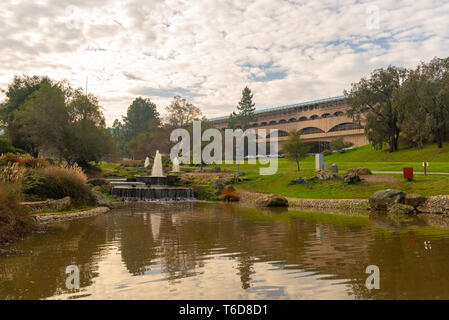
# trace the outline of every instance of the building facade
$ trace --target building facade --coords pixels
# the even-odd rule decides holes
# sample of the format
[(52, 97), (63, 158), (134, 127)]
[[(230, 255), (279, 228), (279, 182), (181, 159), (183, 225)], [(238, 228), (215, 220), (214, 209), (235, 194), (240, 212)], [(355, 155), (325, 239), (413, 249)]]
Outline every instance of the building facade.
[[(269, 141), (269, 129), (275, 129), (279, 130), (278, 135), (280, 144), (288, 138), (288, 132), (291, 130), (302, 130), (302, 138), (306, 144), (311, 145), (311, 152), (319, 152), (329, 148), (329, 142), (343, 136), (344, 141), (353, 143), (356, 146), (361, 146), (369, 143), (360, 124), (355, 123), (346, 114), (348, 107), (344, 96), (336, 97), (283, 106), (260, 110), (255, 111), (255, 120), (251, 125), (259, 137), (261, 134), (260, 129), (265, 129), (267, 141)], [(208, 121), (217, 129), (224, 130), (228, 127), (228, 117), (213, 118)]]

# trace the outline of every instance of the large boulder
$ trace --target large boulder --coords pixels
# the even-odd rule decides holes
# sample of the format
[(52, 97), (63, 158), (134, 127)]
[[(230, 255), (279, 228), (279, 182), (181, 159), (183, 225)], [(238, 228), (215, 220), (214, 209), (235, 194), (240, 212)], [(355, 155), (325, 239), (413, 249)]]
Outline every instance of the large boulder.
[(346, 174), (357, 173), (355, 174), (362, 175), (368, 175), (372, 174), (371, 170), (365, 167), (358, 167), (356, 168), (351, 168), (346, 171)]
[(47, 202), (47, 206), (49, 210), (54, 211), (59, 211), (64, 210), (70, 207), (71, 203), (71, 198), (67, 196), (61, 199), (55, 200), (48, 200)]
[(289, 184), (289, 185), (302, 184), (306, 184), (308, 183), (308, 179), (305, 177), (299, 177), (295, 179), (290, 181)]
[(96, 205), (101, 206), (105, 206), (109, 208), (112, 208), (113, 206), (112, 202), (100, 191), (98, 187), (96, 187), (92, 189), (92, 194), (94, 198), (95, 202)]
[(415, 211), (413, 206), (405, 204), (403, 204), (397, 203), (399, 204), (394, 204), (389, 207), (388, 208), (388, 213), (393, 214), (411, 214)]
[(412, 208), (416, 208), (422, 205), (426, 201), (426, 197), (423, 196), (418, 194), (410, 193), (412, 194), (406, 194), (405, 197), (404, 202), (405, 204), (414, 207)]
[(380, 210), (385, 211), (391, 206), (395, 204), (403, 204), (405, 199), (405, 194), (399, 190), (388, 189), (386, 190), (382, 190), (375, 193), (369, 198), (370, 207), (374, 210)]
[(274, 195), (266, 195), (256, 200), (256, 204), (259, 206), (266, 207), (288, 207), (288, 201), (285, 197)]
[(319, 180), (322, 181), (334, 179), (338, 177), (338, 175), (334, 173), (324, 172), (326, 171), (321, 171), (317, 173), (312, 179), (314, 179), (314, 178)]
[(355, 184), (361, 181), (361, 180), (358, 174), (356, 173), (348, 173), (350, 174), (346, 174), (343, 179), (343, 183), (348, 184)]
[(437, 196), (432, 196), (427, 199), (422, 205), (418, 206), (417, 210), (421, 212), (437, 214), (449, 214), (449, 195), (441, 195)]

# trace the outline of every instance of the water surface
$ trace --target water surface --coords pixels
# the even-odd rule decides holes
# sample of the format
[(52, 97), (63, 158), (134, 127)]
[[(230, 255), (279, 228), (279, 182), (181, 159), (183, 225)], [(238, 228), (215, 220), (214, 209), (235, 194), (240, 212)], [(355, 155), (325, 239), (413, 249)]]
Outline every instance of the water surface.
[[(135, 204), (125, 208), (116, 209), (105, 215), (55, 224), (45, 232), (34, 234), (13, 246), (20, 254), (0, 258), (0, 299), (319, 299), (449, 299), (449, 231), (413, 222), (406, 225), (386, 219), (288, 211), (263, 211), (226, 204), (192, 203), (172, 204)], [(377, 265), (380, 270), (380, 290), (370, 290), (365, 287), (366, 274), (365, 270), (368, 265)], [(66, 268), (70, 265), (77, 265), (80, 271), (80, 289), (73, 291), (66, 288)]]

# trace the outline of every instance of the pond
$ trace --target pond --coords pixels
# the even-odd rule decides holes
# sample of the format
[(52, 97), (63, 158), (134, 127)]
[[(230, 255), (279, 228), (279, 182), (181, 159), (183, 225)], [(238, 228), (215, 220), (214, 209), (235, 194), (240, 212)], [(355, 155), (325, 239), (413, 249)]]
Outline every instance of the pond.
[[(167, 204), (131, 204), (104, 215), (50, 225), (46, 231), (34, 234), (13, 245), (18, 254), (0, 257), (0, 299), (431, 299), (449, 299), (449, 231), (413, 222), (402, 224), (379, 218), (293, 211), (266, 211), (229, 204), (188, 202)], [(370, 274), (364, 273), (369, 265), (379, 266), (381, 288), (368, 290), (364, 284)], [(79, 271), (80, 289), (68, 290), (66, 284), (68, 266), (76, 266)]]

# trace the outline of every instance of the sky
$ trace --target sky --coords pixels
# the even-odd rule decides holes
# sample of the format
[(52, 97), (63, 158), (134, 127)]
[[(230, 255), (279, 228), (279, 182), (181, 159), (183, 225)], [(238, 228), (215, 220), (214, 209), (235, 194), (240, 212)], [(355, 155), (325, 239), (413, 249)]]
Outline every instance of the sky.
[(56, 80), (66, 79), (75, 87), (85, 88), (98, 97), (109, 126), (116, 119), (121, 119), (131, 102), (138, 96), (149, 98), (157, 105), (162, 116), (174, 95), (180, 95), (193, 103), (209, 118), (226, 115), (234, 110), (246, 85), (252, 90), (257, 109), (265, 108), (342, 95), (343, 91), (375, 69), (392, 65), (413, 68), (421, 61), (449, 56), (449, 0), (368, 1), (346, 0), (164, 0), (3, 0), (0, 15), (0, 88), (5, 90), (15, 75), (47, 75)]

